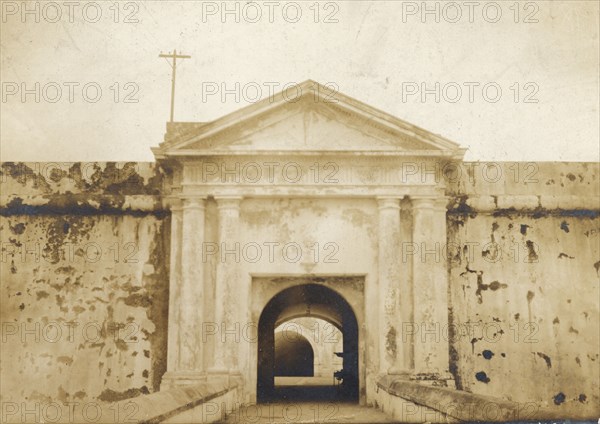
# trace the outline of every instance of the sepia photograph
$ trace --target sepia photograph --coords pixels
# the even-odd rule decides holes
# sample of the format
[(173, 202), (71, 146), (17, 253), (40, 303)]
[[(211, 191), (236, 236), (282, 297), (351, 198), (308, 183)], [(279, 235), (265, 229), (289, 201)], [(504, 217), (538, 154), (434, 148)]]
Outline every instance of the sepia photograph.
[(0, 423), (234, 423), (238, 424), (377, 423), (600, 423), (600, 2), (596, 0), (347, 0), (250, 1), (152, 0), (0, 0)]

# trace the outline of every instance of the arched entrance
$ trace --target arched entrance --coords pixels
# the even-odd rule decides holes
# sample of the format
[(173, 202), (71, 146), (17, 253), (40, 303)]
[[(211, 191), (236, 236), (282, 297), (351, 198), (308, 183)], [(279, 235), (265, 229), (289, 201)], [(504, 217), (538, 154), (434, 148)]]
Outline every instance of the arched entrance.
[(258, 327), (257, 389), (257, 401), (262, 402), (277, 399), (274, 380), (276, 373), (275, 348), (275, 328), (280, 324), (291, 319), (302, 317), (316, 317), (329, 322), (340, 330), (343, 336), (343, 352), (339, 352), (343, 359), (343, 382), (336, 394), (338, 399), (346, 401), (358, 401), (359, 387), (359, 337), (357, 317), (348, 302), (337, 292), (327, 287), (317, 284), (302, 284), (282, 290), (271, 299), (264, 308), (260, 316)]

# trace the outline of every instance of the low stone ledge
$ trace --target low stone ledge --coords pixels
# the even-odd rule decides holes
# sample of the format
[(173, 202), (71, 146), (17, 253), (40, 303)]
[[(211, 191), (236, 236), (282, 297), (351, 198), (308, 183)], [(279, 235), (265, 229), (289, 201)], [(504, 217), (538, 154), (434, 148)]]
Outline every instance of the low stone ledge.
[[(422, 384), (389, 376), (382, 376), (377, 383), (378, 387), (397, 397), (410, 401), (418, 405), (422, 405), (441, 412), (446, 415), (462, 421), (505, 421), (529, 419), (534, 418), (524, 416), (517, 403), (499, 400), (495, 398), (475, 395), (470, 393), (452, 389)], [(488, 412), (494, 406), (494, 416)]]
[(128, 422), (133, 423), (160, 423), (224, 395), (231, 391), (239, 388), (239, 382), (209, 381), (202, 383), (170, 389), (117, 402), (105, 408), (108, 412), (101, 414), (105, 417), (114, 417), (114, 423)]
[(443, 416), (460, 421), (466, 421), (471, 422), (475, 421), (494, 422), (558, 419), (569, 417), (574, 418), (587, 418), (585, 417), (573, 417), (572, 411), (564, 412), (542, 408), (539, 404), (532, 402), (519, 403), (448, 388), (423, 384), (387, 375), (379, 378), (377, 382), (377, 388), (383, 390), (391, 395), (421, 406), (440, 412)]

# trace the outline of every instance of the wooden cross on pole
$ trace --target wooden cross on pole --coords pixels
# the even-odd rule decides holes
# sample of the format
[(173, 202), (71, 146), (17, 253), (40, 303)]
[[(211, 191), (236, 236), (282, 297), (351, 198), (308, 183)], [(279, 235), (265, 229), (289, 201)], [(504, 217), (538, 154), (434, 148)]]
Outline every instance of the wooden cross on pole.
[(162, 53), (158, 57), (165, 58), (172, 58), (172, 64), (168, 63), (172, 68), (172, 78), (171, 99), (170, 118), (170, 122), (174, 122), (174, 105), (175, 91), (176, 69), (176, 59), (187, 59), (192, 57), (188, 55), (178, 55), (174, 48), (173, 53), (164, 54)]

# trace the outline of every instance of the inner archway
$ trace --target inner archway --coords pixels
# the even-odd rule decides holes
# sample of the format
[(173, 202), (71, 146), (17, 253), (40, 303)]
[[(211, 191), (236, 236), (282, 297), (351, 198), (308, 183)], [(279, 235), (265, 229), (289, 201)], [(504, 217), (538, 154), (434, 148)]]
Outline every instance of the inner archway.
[[(348, 302), (336, 291), (319, 284), (304, 284), (285, 289), (274, 296), (264, 308), (260, 316), (258, 328), (257, 402), (277, 400), (312, 400), (311, 396), (321, 400), (326, 396), (325, 400), (358, 401), (359, 379), (359, 337), (357, 320), (354, 312)], [(275, 347), (276, 343), (275, 329), (284, 322), (303, 317), (319, 318), (326, 321), (337, 328), (341, 332), (343, 340), (343, 351), (335, 353), (342, 358), (342, 371), (338, 373), (339, 380), (335, 380), (332, 372), (331, 379), (331, 386), (325, 390), (308, 387), (297, 387), (292, 391), (275, 390), (275, 376), (277, 375)]]
[(315, 357), (315, 353), (311, 344), (308, 339), (301, 334), (296, 332), (291, 333), (282, 331), (275, 334), (275, 366), (274, 375), (285, 377), (313, 377), (315, 373), (314, 367)]

